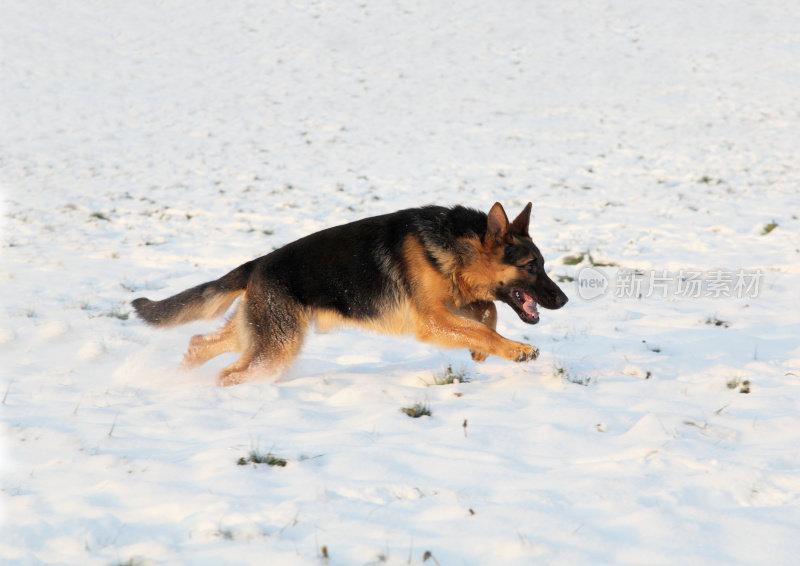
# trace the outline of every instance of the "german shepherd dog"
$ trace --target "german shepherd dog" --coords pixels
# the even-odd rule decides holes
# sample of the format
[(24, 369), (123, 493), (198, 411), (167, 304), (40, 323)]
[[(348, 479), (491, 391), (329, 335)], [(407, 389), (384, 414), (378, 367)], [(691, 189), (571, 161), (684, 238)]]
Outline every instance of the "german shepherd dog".
[(225, 386), (240, 383), (259, 373), (282, 374), (298, 354), (307, 328), (314, 322), (322, 331), (337, 326), (354, 326), (391, 334), (415, 334), (418, 339), (447, 347), (466, 347), (477, 362), (492, 354), (518, 363), (538, 358), (539, 348), (507, 339), (496, 332), (497, 312), (494, 301), (506, 302), (526, 324), (539, 322), (538, 306), (559, 310), (569, 299), (545, 272), (542, 255), (529, 236), (530, 202), (512, 223), (499, 202), (487, 214), (461, 206), (412, 208), (319, 231), (240, 266), (216, 280), (193, 287), (159, 302), (140, 297), (131, 302), (139, 317), (151, 325), (164, 327), (221, 316), (240, 297), (235, 313), (218, 332), (192, 337), (182, 367), (193, 368), (224, 352), (241, 352), (241, 357), (219, 373), (218, 384)]

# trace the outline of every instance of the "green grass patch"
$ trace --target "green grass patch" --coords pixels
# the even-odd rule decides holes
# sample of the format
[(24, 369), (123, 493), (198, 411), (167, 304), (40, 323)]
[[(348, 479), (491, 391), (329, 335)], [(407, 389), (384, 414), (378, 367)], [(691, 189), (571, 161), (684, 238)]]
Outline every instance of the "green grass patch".
[(592, 256), (589, 250), (575, 254), (566, 256), (562, 260), (562, 264), (571, 266), (578, 265), (586, 261), (592, 266), (597, 267), (619, 267), (618, 263), (609, 261), (595, 260)]
[(576, 376), (570, 373), (570, 372), (566, 367), (558, 365), (554, 365), (553, 374), (554, 376), (574, 384), (585, 386), (589, 386), (592, 382), (592, 378), (588, 376)]
[(423, 382), (428, 386), (448, 385), (456, 383), (469, 383), (472, 379), (464, 369), (456, 371), (453, 370), (451, 365), (448, 365), (446, 369), (440, 374), (434, 374), (431, 382)]
[(401, 411), (407, 415), (412, 418), (419, 418), (423, 416), (432, 416), (432, 413), (427, 403), (418, 402), (410, 407), (402, 408)]
[(751, 392), (750, 385), (751, 385), (749, 380), (740, 380), (739, 378), (735, 378), (727, 381), (727, 389), (734, 390), (738, 389), (739, 393), (745, 394), (749, 394)]
[(706, 318), (705, 324), (719, 327), (730, 328), (730, 322), (726, 321), (720, 319), (715, 316)]
[(577, 265), (583, 262), (586, 257), (587, 253), (583, 252), (578, 254), (567, 256), (562, 259), (562, 263), (565, 265)]
[(620, 265), (615, 262), (607, 261), (600, 261), (596, 260), (589, 254), (588, 256), (589, 262), (592, 266), (597, 267), (617, 267)]
[(285, 467), (288, 462), (287, 460), (276, 456), (270, 452), (264, 454), (257, 450), (251, 450), (247, 457), (240, 457), (236, 464), (242, 466), (250, 464), (265, 464), (270, 466)]
[(773, 231), (773, 230), (779, 226), (774, 220), (765, 225), (762, 230), (762, 235), (766, 235)]

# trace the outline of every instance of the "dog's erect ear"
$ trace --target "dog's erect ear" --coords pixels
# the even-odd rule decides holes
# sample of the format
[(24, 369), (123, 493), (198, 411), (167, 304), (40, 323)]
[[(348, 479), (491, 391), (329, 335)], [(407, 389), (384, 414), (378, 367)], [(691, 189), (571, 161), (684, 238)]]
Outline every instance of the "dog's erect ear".
[(519, 234), (528, 235), (529, 231), (530, 215), (533, 203), (529, 202), (520, 214), (516, 218), (511, 225), (513, 231)]
[(509, 227), (509, 222), (506, 214), (501, 204), (497, 201), (492, 207), (488, 214), (486, 235), (484, 241), (485, 245), (493, 245), (502, 241), (507, 236)]

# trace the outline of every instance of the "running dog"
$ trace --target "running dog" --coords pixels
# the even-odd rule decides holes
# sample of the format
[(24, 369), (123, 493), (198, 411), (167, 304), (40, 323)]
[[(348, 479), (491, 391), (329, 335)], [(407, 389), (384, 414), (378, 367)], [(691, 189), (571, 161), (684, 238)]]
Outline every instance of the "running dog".
[(353, 326), (390, 334), (413, 334), (421, 340), (447, 347), (467, 347), (477, 362), (492, 354), (518, 363), (538, 358), (539, 348), (505, 338), (496, 332), (497, 312), (494, 300), (508, 304), (525, 324), (536, 324), (539, 320), (538, 307), (560, 309), (569, 299), (546, 274), (542, 255), (529, 236), (530, 202), (511, 223), (500, 203), (495, 203), (488, 214), (461, 206), (411, 208), (319, 231), (242, 265), (217, 280), (204, 283), (160, 301), (139, 298), (131, 302), (139, 317), (150, 325), (165, 327), (222, 316), (237, 298), (241, 298), (233, 315), (218, 332), (192, 337), (182, 365), (189, 369), (225, 352), (240, 352), (242, 357), (221, 371), (217, 384), (224, 386), (238, 384), (258, 374), (282, 375), (299, 353), (306, 330), (313, 323), (323, 330), (338, 326)]

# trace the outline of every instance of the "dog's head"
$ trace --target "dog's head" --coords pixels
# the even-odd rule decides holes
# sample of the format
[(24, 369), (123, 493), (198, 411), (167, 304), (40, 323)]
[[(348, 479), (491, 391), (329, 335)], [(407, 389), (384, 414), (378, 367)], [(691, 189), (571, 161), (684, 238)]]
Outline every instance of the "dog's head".
[(532, 203), (528, 204), (512, 223), (508, 218), (501, 204), (495, 203), (488, 214), (487, 229), (482, 243), (484, 252), (491, 263), (497, 267), (494, 271), (497, 275), (493, 291), (494, 299), (502, 301), (509, 305), (523, 321), (529, 324), (536, 324), (539, 320), (538, 305), (550, 309), (559, 309), (569, 300), (564, 293), (549, 277), (544, 269), (544, 258), (528, 233)]

